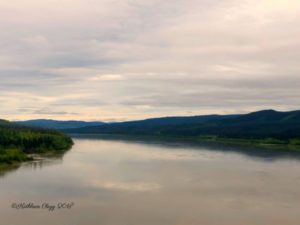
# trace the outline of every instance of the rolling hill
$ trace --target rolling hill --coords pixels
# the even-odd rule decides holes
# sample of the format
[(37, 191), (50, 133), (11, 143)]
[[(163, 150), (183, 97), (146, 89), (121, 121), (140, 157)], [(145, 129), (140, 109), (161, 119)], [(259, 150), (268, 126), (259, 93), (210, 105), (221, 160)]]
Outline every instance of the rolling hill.
[(126, 122), (73, 129), (67, 129), (63, 131), (70, 133), (101, 134), (143, 135), (166, 136), (190, 138), (217, 139), (230, 139), (263, 140), (272, 143), (297, 143), (300, 138), (300, 111), (280, 112), (273, 110), (262, 110), (264, 111), (253, 112), (248, 114), (238, 115), (231, 115), (223, 116), (217, 115), (205, 116), (159, 118), (137, 121)]
[(56, 129), (60, 130), (63, 129), (67, 129), (80, 128), (90, 126), (97, 126), (105, 124), (105, 123), (97, 121), (90, 122), (82, 121), (74, 121), (76, 120), (64, 121), (53, 120), (43, 119), (35, 119), (37, 120), (18, 121), (15, 122), (15, 123), (26, 126), (51, 129)]
[(159, 129), (177, 126), (192, 126), (195, 124), (201, 124), (208, 121), (215, 120), (224, 119), (228, 118), (228, 119), (236, 117), (240, 115), (206, 115), (202, 116), (192, 116), (174, 117), (170, 117), (154, 118), (142, 120), (122, 122), (115, 123), (109, 124), (103, 124), (99, 126), (92, 126), (74, 129), (62, 129), (66, 132), (85, 133), (110, 133), (143, 134), (148, 134), (153, 132), (157, 132)]

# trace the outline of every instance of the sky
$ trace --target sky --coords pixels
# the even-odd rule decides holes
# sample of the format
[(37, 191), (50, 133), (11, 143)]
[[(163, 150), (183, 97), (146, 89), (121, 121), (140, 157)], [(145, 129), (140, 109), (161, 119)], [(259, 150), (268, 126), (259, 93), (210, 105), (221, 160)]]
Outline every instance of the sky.
[(36, 118), (117, 121), (130, 120), (164, 116), (244, 113), (264, 109), (273, 109), (285, 111), (299, 109), (300, 95), (300, 0), (99, 0), (0, 0), (0, 118), (12, 120), (23, 120)]

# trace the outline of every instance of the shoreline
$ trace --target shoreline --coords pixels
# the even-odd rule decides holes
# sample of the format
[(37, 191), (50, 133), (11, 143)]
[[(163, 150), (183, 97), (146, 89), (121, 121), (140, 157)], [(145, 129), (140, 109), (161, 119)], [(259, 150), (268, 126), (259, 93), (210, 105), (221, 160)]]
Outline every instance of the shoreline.
[[(0, 170), (2, 166), (20, 165), (21, 163), (28, 162), (38, 160), (42, 160), (48, 157), (62, 156), (63, 155), (72, 148), (73, 144), (68, 149), (60, 150), (59, 151), (51, 149), (52, 150), (44, 150), (43, 152), (39, 152), (27, 153), (19, 149), (1, 149), (5, 151), (6, 151), (7, 154), (2, 154), (1, 156), (3, 157), (1, 161), (0, 162)], [(9, 151), (13, 151), (15, 155), (14, 154), (12, 158), (8, 155), (12, 152)], [(7, 157), (7, 159), (3, 159), (6, 157)]]
[(87, 133), (68, 133), (71, 137), (82, 136), (90, 136), (115, 137), (129, 139), (134, 139), (138, 138), (156, 140), (163, 140), (170, 141), (174, 140), (185, 141), (190, 141), (200, 143), (211, 143), (229, 145), (237, 147), (255, 147), (265, 149), (283, 151), (296, 152), (300, 152), (300, 144), (290, 144), (281, 142), (277, 139), (272, 139), (272, 141), (277, 141), (277, 143), (271, 143), (271, 139), (266, 138), (264, 139), (252, 139), (230, 138), (210, 137), (206, 136), (190, 137), (169, 136), (149, 135), (141, 135), (121, 134)]

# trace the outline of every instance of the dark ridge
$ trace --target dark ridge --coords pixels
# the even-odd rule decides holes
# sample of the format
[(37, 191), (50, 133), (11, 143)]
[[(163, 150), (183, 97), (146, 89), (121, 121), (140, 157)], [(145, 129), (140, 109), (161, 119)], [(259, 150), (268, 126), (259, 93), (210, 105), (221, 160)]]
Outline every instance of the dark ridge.
[(68, 133), (101, 134), (114, 134), (137, 135), (171, 136), (176, 137), (201, 138), (216, 139), (238, 139), (257, 140), (267, 139), (272, 143), (271, 139), (276, 139), (275, 143), (298, 144), (300, 139), (300, 111), (280, 112), (273, 110), (264, 110), (242, 115), (228, 115), (224, 116), (220, 115), (196, 116), (190, 117), (170, 117), (149, 119), (145, 120), (124, 122), (76, 129), (63, 130)]
[(37, 120), (20, 121), (16, 121), (15, 123), (26, 126), (35, 127), (52, 129), (56, 129), (60, 130), (63, 129), (67, 129), (80, 128), (90, 126), (97, 126), (105, 124), (104, 122), (95, 121), (91, 122), (81, 121), (72, 120), (66, 121), (62, 121), (46, 119), (35, 119)]

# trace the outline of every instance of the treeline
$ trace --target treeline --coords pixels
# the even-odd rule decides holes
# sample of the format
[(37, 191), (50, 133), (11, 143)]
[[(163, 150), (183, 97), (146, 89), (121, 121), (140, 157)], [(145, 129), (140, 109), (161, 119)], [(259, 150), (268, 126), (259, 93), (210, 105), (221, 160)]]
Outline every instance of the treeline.
[(64, 134), (57, 131), (43, 129), (24, 127), (11, 123), (2, 120), (0, 123), (0, 162), (24, 161), (27, 157), (26, 154), (31, 153), (62, 152), (70, 148), (73, 144), (72, 139)]
[(182, 119), (176, 122), (176, 118), (173, 118), (172, 123), (169, 124), (170, 118), (158, 118), (154, 120), (158, 123), (149, 123), (149, 120), (136, 121), (110, 124), (94, 127), (89, 127), (78, 129), (74, 129), (66, 130), (66, 132), (73, 133), (87, 133), (133, 135), (148, 135), (166, 137), (164, 136), (190, 138), (195, 139), (216, 141), (220, 140), (234, 142), (234, 141), (243, 142), (252, 142), (266, 144), (275, 144), (300, 145), (300, 111), (283, 112), (279, 112), (272, 110), (265, 110), (242, 115), (220, 116), (202, 116), (197, 117), (197, 121), (195, 121), (195, 117), (186, 117), (183, 122)]

